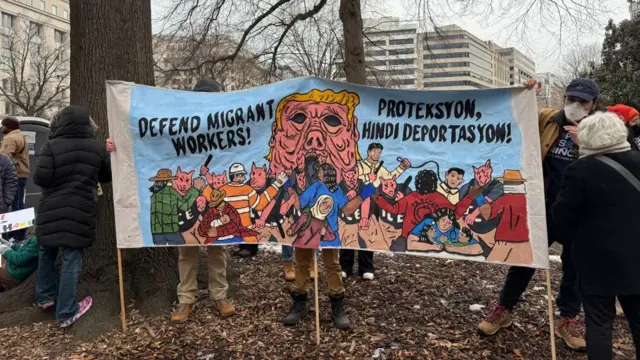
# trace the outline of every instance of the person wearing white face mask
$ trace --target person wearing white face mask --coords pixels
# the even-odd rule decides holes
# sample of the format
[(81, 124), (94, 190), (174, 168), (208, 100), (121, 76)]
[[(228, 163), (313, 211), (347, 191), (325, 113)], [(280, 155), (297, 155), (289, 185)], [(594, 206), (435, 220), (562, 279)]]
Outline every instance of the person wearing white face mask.
[[(571, 259), (571, 246), (562, 235), (558, 227), (550, 217), (550, 207), (553, 203), (560, 188), (563, 172), (566, 166), (578, 159), (578, 150), (577, 127), (580, 120), (597, 111), (606, 111), (600, 104), (600, 89), (591, 79), (575, 79), (566, 87), (564, 109), (559, 111), (554, 109), (538, 109), (538, 116), (545, 188), (545, 196), (547, 208), (547, 226), (549, 246), (556, 242), (563, 244), (563, 251), (561, 256), (563, 273), (558, 296), (556, 300), (561, 316), (556, 322), (556, 333), (572, 350), (585, 351), (586, 343), (581, 333), (576, 332), (575, 320), (581, 309), (581, 300), (576, 286), (577, 282), (576, 270)], [(492, 335), (512, 324), (512, 312), (528, 285), (534, 273), (534, 268), (511, 267), (509, 271), (497, 305), (488, 317), (480, 323), (478, 330), (481, 335)], [(538, 82), (532, 79), (524, 85), (531, 90)]]

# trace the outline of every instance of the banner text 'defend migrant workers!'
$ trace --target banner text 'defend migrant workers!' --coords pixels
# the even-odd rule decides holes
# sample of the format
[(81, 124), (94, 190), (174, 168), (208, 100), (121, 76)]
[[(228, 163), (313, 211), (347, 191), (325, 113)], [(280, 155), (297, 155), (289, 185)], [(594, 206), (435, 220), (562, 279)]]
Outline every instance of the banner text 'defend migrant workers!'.
[[(177, 156), (191, 154), (206, 153), (215, 150), (222, 150), (251, 145), (251, 127), (256, 123), (273, 119), (275, 114), (274, 105), (274, 100), (269, 100), (264, 102), (208, 114), (205, 118), (195, 115), (176, 117), (161, 116), (155, 117), (141, 117), (138, 121), (138, 129), (140, 138), (170, 136)], [(206, 127), (206, 132), (200, 131)]]

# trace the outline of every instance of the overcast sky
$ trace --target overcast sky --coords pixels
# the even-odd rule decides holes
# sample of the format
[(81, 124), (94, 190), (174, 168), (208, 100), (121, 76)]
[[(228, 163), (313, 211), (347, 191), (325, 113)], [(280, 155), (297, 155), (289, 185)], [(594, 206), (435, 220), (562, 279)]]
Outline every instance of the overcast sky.
[[(628, 0), (577, 0), (569, 3), (593, 4), (595, 10), (591, 12), (596, 19), (591, 21), (587, 26), (578, 27), (567, 18), (562, 28), (553, 18), (556, 12), (552, 9), (546, 13), (542, 10), (533, 11), (533, 15), (528, 18), (526, 26), (513, 26), (511, 22), (516, 22), (517, 15), (505, 15), (497, 11), (485, 11), (480, 7), (464, 9), (464, 14), (474, 14), (461, 16), (458, 9), (454, 10), (450, 8), (454, 4), (483, 3), (493, 7), (498, 3), (506, 3), (502, 0), (403, 0), (404, 2), (396, 0), (363, 0), (363, 17), (395, 16), (407, 21), (418, 20), (420, 11), (416, 9), (416, 4), (429, 1), (429, 9), (433, 13), (435, 24), (442, 25), (454, 23), (484, 40), (492, 40), (502, 46), (513, 46), (532, 58), (536, 64), (536, 72), (558, 72), (562, 65), (562, 54), (577, 44), (597, 42), (601, 44), (604, 37), (604, 29), (609, 18), (617, 22), (630, 18)], [(153, 0), (152, 9), (154, 20), (161, 16), (162, 7), (157, 5), (165, 0)], [(546, 0), (536, 0), (534, 4), (551, 4)], [(525, 0), (514, 4), (529, 4)], [(580, 18), (580, 14), (570, 14)], [(515, 2), (506, 2), (510, 6)], [(157, 27), (154, 21), (154, 32)], [(371, 2), (378, 5), (370, 6)], [(542, 22), (546, 26), (539, 26)]]

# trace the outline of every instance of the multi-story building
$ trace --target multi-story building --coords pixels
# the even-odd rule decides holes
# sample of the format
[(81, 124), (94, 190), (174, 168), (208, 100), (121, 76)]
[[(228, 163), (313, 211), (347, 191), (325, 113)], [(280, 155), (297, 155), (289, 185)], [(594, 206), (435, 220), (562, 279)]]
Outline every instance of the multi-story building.
[(534, 61), (513, 47), (496, 49), (496, 53), (500, 55), (509, 62), (510, 76), (510, 85), (519, 85), (531, 78), (535, 78), (535, 65)]
[(534, 75), (535, 65), (532, 60), (513, 48), (503, 48), (490, 41), (484, 41), (456, 25), (441, 26), (427, 32), (420, 32), (418, 24), (401, 22), (398, 18), (385, 17), (378, 19), (365, 19), (364, 23), (366, 64), (367, 68), (368, 82), (375, 83), (375, 78), (386, 77), (385, 84), (393, 87), (442, 90), (479, 89), (497, 87), (504, 87), (519, 83), (518, 79)]
[(541, 89), (537, 96), (538, 107), (548, 107), (558, 109), (562, 108), (564, 104), (564, 86), (561, 81), (555, 74), (548, 72), (544, 73), (539, 73), (534, 76), (542, 85)]
[(268, 76), (267, 71), (259, 63), (256, 58), (242, 51), (234, 60), (202, 65), (204, 62), (230, 54), (235, 50), (237, 43), (227, 38), (218, 38), (210, 39), (208, 43), (195, 44), (193, 40), (185, 38), (169, 37), (159, 35), (154, 37), (154, 56), (156, 85), (181, 90), (191, 90), (201, 76), (213, 78), (221, 85), (223, 91), (231, 91), (249, 88), (265, 84)]
[(640, 19), (640, 2), (637, 0), (629, 0), (629, 9), (631, 17), (631, 19)]
[[(58, 94), (59, 99), (54, 102), (50, 102), (52, 108), (47, 109), (46, 113), (50, 114), (56, 111), (61, 106), (68, 102), (69, 97), (68, 82), (68, 65), (69, 57), (67, 51), (57, 53), (55, 49), (65, 48), (69, 38), (69, 0), (0, 0), (0, 31), (2, 35), (2, 43), (0, 49), (0, 56), (5, 60), (12, 56), (14, 51), (20, 54), (21, 50), (10, 49), (9, 43), (13, 37), (17, 39), (26, 39), (40, 48), (57, 57), (53, 59), (48, 59), (50, 68), (53, 61), (61, 64), (54, 70), (59, 73), (43, 75), (44, 69), (40, 69), (39, 79), (43, 83), (37, 83), (34, 76), (27, 71), (21, 74), (19, 78), (0, 63), (0, 78), (3, 89), (14, 89), (17, 82), (23, 83), (23, 92), (42, 86), (45, 93), (49, 91), (58, 91), (61, 81), (65, 90)], [(24, 112), (0, 93), (0, 114), (18, 114)], [(44, 84), (45, 81), (56, 84)]]

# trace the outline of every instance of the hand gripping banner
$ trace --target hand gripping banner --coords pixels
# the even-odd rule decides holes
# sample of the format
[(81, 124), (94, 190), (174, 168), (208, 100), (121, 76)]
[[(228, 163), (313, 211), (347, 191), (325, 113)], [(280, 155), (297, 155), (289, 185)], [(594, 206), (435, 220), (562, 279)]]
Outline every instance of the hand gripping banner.
[(109, 131), (117, 146), (112, 158), (118, 248), (166, 246), (210, 246), (243, 243), (275, 243), (310, 248), (351, 248), (538, 267), (548, 267), (548, 256), (543, 185), (536, 105), (534, 92), (518, 88), (465, 91), (420, 91), (374, 88), (304, 77), (228, 94), (170, 90), (116, 81), (107, 81)]

